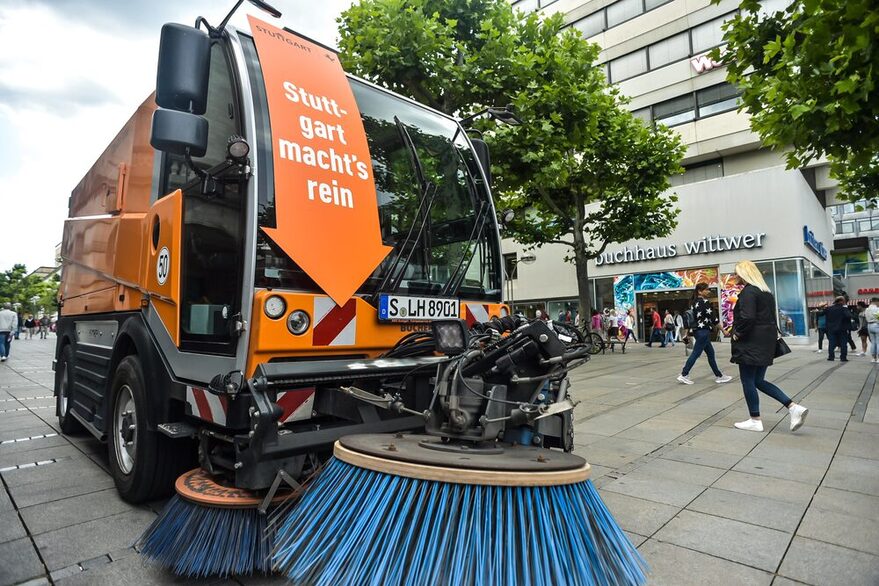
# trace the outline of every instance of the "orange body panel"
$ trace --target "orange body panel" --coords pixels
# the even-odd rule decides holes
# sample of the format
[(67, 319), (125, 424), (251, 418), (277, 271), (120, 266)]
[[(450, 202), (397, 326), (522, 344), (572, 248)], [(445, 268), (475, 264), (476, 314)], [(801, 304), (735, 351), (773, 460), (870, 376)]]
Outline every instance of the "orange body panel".
[(65, 224), (61, 256), (65, 263), (60, 291), (63, 303), (61, 315), (70, 315), (130, 310), (139, 307), (141, 297), (136, 290), (144, 283), (142, 271), (146, 234), (143, 224), (145, 213), (149, 210), (154, 159), (154, 151), (149, 143), (151, 117), (156, 105), (151, 95), (139, 108), (72, 192), (69, 204), (69, 218)]
[(145, 290), (152, 296), (153, 304), (175, 344), (179, 343), (180, 268), (182, 252), (181, 248), (182, 234), (182, 215), (183, 195), (179, 189), (155, 203), (142, 224), (142, 232), (150, 234), (149, 242), (143, 247), (145, 254), (140, 255), (146, 261), (140, 272), (145, 276), (143, 283)]
[[(272, 359), (359, 355), (374, 358), (391, 348), (404, 336), (414, 331), (429, 331), (430, 324), (379, 322), (377, 310), (361, 298), (354, 297), (345, 306), (348, 310), (341, 308), (324, 295), (266, 290), (257, 290), (254, 296), (250, 343), (246, 373), (251, 377), (258, 364), (267, 362)], [(296, 309), (304, 310), (311, 318), (311, 325), (306, 333), (296, 336), (287, 329), (286, 318)], [(285, 300), (287, 309), (280, 319), (271, 319), (265, 314), (264, 307), (266, 298), (273, 295), (281, 296)], [(490, 317), (497, 317), (509, 311), (505, 304), (481, 304)], [(466, 310), (462, 302), (461, 319), (465, 318)]]

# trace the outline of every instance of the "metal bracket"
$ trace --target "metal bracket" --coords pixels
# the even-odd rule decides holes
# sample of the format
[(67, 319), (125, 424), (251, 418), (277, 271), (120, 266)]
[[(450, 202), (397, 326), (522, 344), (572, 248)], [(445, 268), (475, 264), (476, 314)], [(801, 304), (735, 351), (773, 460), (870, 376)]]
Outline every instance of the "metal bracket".
[(190, 424), (185, 422), (171, 422), (167, 423), (162, 423), (157, 425), (157, 429), (166, 436), (173, 439), (190, 438), (197, 436), (197, 428)]
[(296, 492), (302, 490), (302, 485), (290, 476), (287, 472), (280, 468), (277, 473), (275, 478), (266, 495), (258, 508), (258, 514), (265, 515), (279, 488), (282, 481), (288, 485)]

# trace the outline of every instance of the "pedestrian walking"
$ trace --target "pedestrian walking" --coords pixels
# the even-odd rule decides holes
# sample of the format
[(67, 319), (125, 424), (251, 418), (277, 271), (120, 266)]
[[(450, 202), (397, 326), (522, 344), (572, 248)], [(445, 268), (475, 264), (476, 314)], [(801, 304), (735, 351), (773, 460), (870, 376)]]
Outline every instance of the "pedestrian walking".
[(675, 310), (674, 314), (675, 330), (675, 341), (679, 342), (683, 341), (681, 335), (683, 328), (683, 318), (680, 311)]
[(658, 341), (662, 344), (660, 347), (665, 348), (666, 344), (663, 335), (663, 326), (662, 319), (655, 307), (651, 311), (651, 320), (652, 326), (649, 341), (646, 345), (648, 347), (652, 347), (653, 342)]
[(637, 343), (637, 339), (634, 333), (634, 324), (633, 309), (629, 309), (626, 313), (624, 317), (624, 324), (626, 331), (625, 336), (623, 340), (624, 344), (631, 337), (634, 342)]
[(10, 303), (4, 303), (0, 312), (0, 362), (4, 362), (7, 360), (12, 339), (14, 333), (18, 327), (18, 319), (16, 313), (12, 311)]
[(50, 318), (46, 315), (39, 319), (38, 324), (39, 322), (39, 329), (40, 339), (47, 339), (48, 335), (50, 322)]
[(879, 363), (879, 298), (874, 297), (864, 312), (864, 318), (867, 325), (868, 334), (871, 342), (870, 349), (871, 357), (871, 362), (875, 363)]
[(36, 329), (36, 321), (34, 318), (33, 314), (29, 314), (25, 321), (25, 328), (27, 332), (27, 338), (28, 340), (32, 339)]
[(840, 350), (840, 362), (847, 362), (847, 356), (848, 348), (847, 343), (850, 336), (851, 326), (851, 314), (846, 305), (844, 297), (840, 296), (834, 300), (833, 306), (828, 307), (825, 313), (826, 317), (826, 325), (828, 340), (828, 361), (835, 361), (835, 350), (838, 346)]
[(818, 307), (816, 314), (816, 324), (818, 332), (818, 346), (817, 353), (823, 353), (823, 342), (826, 335), (826, 313), (827, 303), (823, 301)]
[(694, 381), (689, 378), (689, 374), (695, 363), (703, 352), (705, 353), (710, 367), (714, 374), (716, 383), (725, 383), (732, 380), (732, 376), (724, 375), (717, 364), (715, 353), (711, 339), (711, 332), (719, 322), (719, 318), (708, 298), (712, 295), (708, 283), (701, 282), (697, 284), (694, 290), (691, 308), (693, 320), (690, 334), (694, 339), (693, 348), (677, 380), (684, 384), (694, 384)]
[(868, 343), (869, 335), (865, 315), (865, 311), (868, 305), (862, 301), (858, 301), (856, 307), (856, 313), (858, 329), (858, 335), (861, 341), (861, 351), (856, 355), (861, 356), (866, 355), (868, 350)]
[(735, 272), (746, 285), (739, 294), (733, 313), (731, 362), (738, 364), (745, 398), (751, 418), (734, 424), (736, 428), (750, 431), (763, 432), (763, 426), (760, 414), (758, 390), (782, 403), (788, 409), (790, 416), (790, 430), (795, 431), (802, 426), (808, 413), (808, 409), (794, 402), (779, 388), (765, 379), (768, 366), (772, 365), (780, 332), (777, 325), (775, 309), (775, 299), (756, 265), (750, 261), (740, 261), (735, 268)]
[(674, 317), (669, 310), (666, 310), (663, 320), (664, 330), (664, 342), (666, 345), (670, 344), (673, 348), (675, 345), (675, 324)]

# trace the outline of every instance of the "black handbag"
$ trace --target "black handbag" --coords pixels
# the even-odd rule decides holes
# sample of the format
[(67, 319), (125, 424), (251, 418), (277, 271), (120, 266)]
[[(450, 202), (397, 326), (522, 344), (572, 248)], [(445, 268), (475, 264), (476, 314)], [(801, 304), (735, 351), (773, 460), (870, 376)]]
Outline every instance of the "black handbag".
[(778, 358), (787, 354), (788, 354), (792, 351), (781, 335), (780, 329), (779, 332), (778, 330), (779, 336), (777, 337), (774, 354), (774, 358)]

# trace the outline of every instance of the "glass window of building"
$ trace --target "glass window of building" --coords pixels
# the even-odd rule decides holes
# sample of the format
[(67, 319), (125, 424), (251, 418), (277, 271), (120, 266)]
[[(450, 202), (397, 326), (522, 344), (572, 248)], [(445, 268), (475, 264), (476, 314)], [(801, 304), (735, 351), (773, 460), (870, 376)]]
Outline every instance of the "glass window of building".
[(848, 221), (844, 222), (837, 223), (837, 234), (853, 234), (855, 231), (855, 225), (854, 221)]
[(581, 32), (584, 37), (591, 37), (601, 32), (605, 29), (605, 13), (603, 9), (573, 23), (572, 26)]
[(798, 259), (775, 261), (775, 293), (778, 315), (778, 326), (784, 336), (807, 336), (807, 321), (805, 305), (805, 299), (804, 280), (801, 267), (802, 261)]
[(634, 117), (639, 119), (643, 121), (649, 125), (652, 121), (650, 107), (646, 107), (631, 112)]
[(536, 10), (539, 8), (539, 4), (538, 0), (521, 0), (513, 4), (513, 8), (526, 12), (531, 12)]
[(576, 320), (578, 309), (578, 301), (574, 299), (547, 301), (547, 308), (550, 319), (573, 324)]
[(692, 49), (695, 55), (709, 50), (723, 43), (723, 35), (722, 24), (733, 15), (728, 15), (710, 21), (697, 26), (691, 29), (692, 43)]
[(690, 50), (688, 34), (684, 32), (649, 46), (649, 62), (651, 70), (685, 58), (689, 56)]
[(646, 10), (651, 10), (662, 5), (670, 2), (672, 0), (645, 0), (645, 6)]
[(687, 184), (717, 178), (723, 176), (723, 168), (722, 159), (715, 159), (713, 160), (704, 162), (685, 167), (685, 172), (680, 175), (670, 177), (670, 182), (672, 186)]
[(860, 232), (867, 231), (875, 230), (879, 230), (879, 218), (867, 218), (869, 219), (858, 220), (858, 229)]
[(594, 309), (601, 311), (607, 308), (615, 309), (614, 286), (614, 277), (600, 278), (595, 279), (595, 297), (593, 301)]
[(607, 7), (607, 23), (609, 27), (613, 27), (642, 13), (643, 11), (643, 0), (620, 0)]
[(727, 83), (723, 83), (696, 92), (697, 103), (699, 108), (698, 114), (700, 118), (727, 111), (732, 110), (738, 107), (740, 100), (740, 92), (734, 85)]
[(683, 96), (654, 105), (653, 110), (654, 120), (670, 126), (687, 122), (695, 119), (695, 102), (693, 94), (688, 94)]
[(610, 61), (610, 80), (614, 83), (616, 83), (643, 73), (647, 71), (647, 53), (646, 49), (640, 50)]

